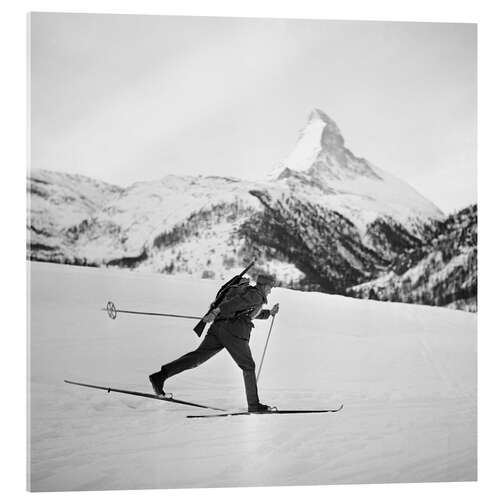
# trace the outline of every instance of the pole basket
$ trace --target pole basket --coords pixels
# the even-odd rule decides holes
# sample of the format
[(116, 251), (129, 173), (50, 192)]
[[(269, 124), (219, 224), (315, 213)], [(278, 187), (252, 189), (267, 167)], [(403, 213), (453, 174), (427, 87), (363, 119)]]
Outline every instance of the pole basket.
[(108, 301), (106, 307), (107, 312), (110, 318), (114, 320), (115, 319), (117, 315), (117, 311), (115, 306), (113, 302), (112, 301)]

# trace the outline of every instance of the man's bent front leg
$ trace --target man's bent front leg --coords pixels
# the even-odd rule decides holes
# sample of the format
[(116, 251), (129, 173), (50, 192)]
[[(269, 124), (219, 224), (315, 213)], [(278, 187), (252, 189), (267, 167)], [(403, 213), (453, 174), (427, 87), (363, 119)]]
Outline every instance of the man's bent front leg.
[(243, 370), (243, 374), (246, 394), (247, 402), (249, 409), (259, 404), (259, 400), (257, 384), (255, 372), (255, 369), (251, 370)]
[(255, 370), (255, 363), (252, 356), (248, 341), (241, 339), (230, 334), (227, 334), (223, 340), (226, 348), (243, 373), (247, 401), (249, 408), (259, 404), (259, 400)]

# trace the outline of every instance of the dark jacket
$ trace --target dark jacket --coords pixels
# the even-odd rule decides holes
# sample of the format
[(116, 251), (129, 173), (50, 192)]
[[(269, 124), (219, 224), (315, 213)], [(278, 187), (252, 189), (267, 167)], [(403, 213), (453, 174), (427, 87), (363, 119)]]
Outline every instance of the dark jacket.
[(233, 296), (230, 295), (219, 305), (220, 311), (214, 322), (213, 327), (217, 327), (217, 323), (225, 322), (224, 327), (231, 331), (234, 335), (245, 340), (249, 340), (251, 330), (254, 326), (252, 322), (253, 319), (267, 319), (270, 315), (270, 310), (261, 308), (268, 302), (265, 296), (257, 287), (247, 287), (244, 291)]

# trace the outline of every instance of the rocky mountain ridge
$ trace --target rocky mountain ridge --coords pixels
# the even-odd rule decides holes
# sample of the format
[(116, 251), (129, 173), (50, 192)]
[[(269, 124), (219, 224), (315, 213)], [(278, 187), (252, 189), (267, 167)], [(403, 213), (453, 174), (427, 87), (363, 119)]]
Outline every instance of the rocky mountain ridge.
[(437, 221), (428, 225), (422, 235), (422, 240), (403, 252), (394, 259), (382, 276), (372, 281), (347, 289), (347, 294), (356, 297), (380, 300), (444, 306), (477, 312), (477, 205), (473, 205), (451, 215), (443, 221)]

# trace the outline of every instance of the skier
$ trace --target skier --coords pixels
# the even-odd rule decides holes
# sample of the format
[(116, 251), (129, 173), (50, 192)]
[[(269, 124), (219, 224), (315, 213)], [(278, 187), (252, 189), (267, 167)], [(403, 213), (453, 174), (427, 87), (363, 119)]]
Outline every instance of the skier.
[(279, 304), (275, 304), (271, 309), (262, 309), (274, 284), (274, 279), (270, 276), (262, 274), (257, 277), (256, 286), (236, 287), (237, 293), (229, 294), (219, 306), (206, 315), (203, 319), (206, 323), (212, 323), (204, 339), (197, 349), (182, 356), (176, 360), (162, 366), (161, 370), (150, 375), (149, 379), (156, 394), (162, 396), (166, 395), (163, 389), (165, 380), (177, 374), (200, 365), (225, 348), (243, 372), (244, 383), (249, 412), (256, 413), (269, 411), (271, 407), (260, 403), (258, 393), (254, 362), (249, 345), (250, 334), (253, 327), (252, 319), (266, 319), (277, 314), (279, 310)]

